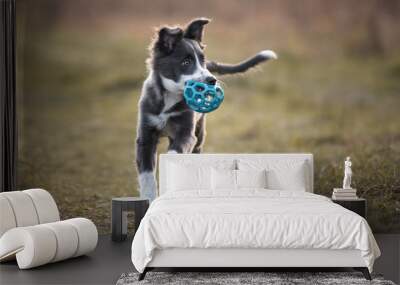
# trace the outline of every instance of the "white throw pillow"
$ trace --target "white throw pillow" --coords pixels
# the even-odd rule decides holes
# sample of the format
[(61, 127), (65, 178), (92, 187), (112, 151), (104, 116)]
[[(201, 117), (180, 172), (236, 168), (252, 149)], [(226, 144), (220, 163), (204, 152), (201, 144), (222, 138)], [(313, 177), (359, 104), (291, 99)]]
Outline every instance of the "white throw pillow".
[(212, 168), (212, 189), (215, 190), (228, 190), (233, 191), (231, 190), (236, 190), (236, 170), (226, 169), (220, 169)]
[(267, 188), (267, 172), (264, 168), (263, 170), (236, 170), (236, 175), (237, 187), (238, 189), (243, 188)]
[(283, 171), (280, 169), (272, 169), (267, 172), (268, 188), (274, 190), (304, 191), (305, 193), (306, 189), (306, 184), (304, 168), (304, 164), (296, 168), (290, 168)]
[(311, 183), (306, 179), (309, 170), (308, 165), (305, 160), (280, 160), (262, 159), (246, 160), (242, 159), (238, 161), (238, 166), (239, 170), (258, 170), (267, 169), (267, 188), (273, 190), (305, 191), (306, 191), (308, 183)]
[(207, 166), (183, 165), (184, 164), (169, 163), (167, 172), (168, 170), (167, 187), (168, 191), (177, 191), (194, 190), (211, 189), (211, 167)]

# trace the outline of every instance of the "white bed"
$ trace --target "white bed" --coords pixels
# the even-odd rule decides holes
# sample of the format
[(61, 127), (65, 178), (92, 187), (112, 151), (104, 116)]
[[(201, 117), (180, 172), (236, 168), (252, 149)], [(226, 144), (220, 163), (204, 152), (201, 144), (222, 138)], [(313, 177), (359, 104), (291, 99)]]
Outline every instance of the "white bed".
[[(328, 198), (313, 194), (313, 158), (311, 154), (167, 154), (160, 156), (159, 171), (159, 196), (152, 204), (141, 223), (132, 243), (132, 262), (143, 278), (147, 270), (156, 267), (351, 267), (360, 269), (369, 279), (374, 261), (381, 254), (368, 224), (362, 217), (331, 202)], [(266, 187), (257, 184), (265, 171)], [(233, 173), (235, 186), (229, 186), (230, 173)]]

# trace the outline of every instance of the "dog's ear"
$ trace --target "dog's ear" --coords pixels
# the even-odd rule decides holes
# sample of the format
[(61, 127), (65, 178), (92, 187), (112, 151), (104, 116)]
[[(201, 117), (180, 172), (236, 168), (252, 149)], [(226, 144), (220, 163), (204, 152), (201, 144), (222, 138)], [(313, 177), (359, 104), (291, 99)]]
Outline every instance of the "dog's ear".
[(206, 18), (199, 18), (191, 21), (186, 28), (184, 33), (184, 37), (190, 39), (198, 41), (200, 43), (202, 40), (204, 26), (210, 22), (210, 20)]
[(156, 40), (155, 47), (161, 51), (162, 52), (168, 54), (172, 52), (176, 45), (183, 37), (183, 30), (180, 28), (176, 28), (162, 27), (158, 32), (158, 37)]

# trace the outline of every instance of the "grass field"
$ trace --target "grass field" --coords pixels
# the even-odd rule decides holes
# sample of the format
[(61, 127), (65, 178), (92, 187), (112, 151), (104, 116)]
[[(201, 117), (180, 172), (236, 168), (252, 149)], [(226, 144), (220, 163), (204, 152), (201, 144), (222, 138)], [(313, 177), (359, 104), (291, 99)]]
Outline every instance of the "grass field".
[[(368, 199), (368, 220), (375, 232), (400, 232), (400, 53), (385, 57), (366, 56), (360, 57), (344, 53), (334, 53), (330, 56), (290, 45), (285, 48), (272, 45), (279, 54), (280, 58), (247, 75), (223, 78), (226, 98), (220, 109), (208, 115), (208, 134), (204, 152), (259, 152), (312, 152), (315, 160), (315, 192), (330, 196), (333, 187), (341, 186), (344, 158), (350, 154), (353, 160), (354, 184), (360, 195)], [(137, 107), (141, 85), (146, 75), (144, 62), (149, 42), (149, 34), (88, 32), (76, 29), (50, 32), (43, 37), (26, 45), (24, 57), (20, 59), (20, 66), (24, 66), (24, 73), (20, 73), (20, 129), (19, 188), (40, 187), (50, 190), (57, 201), (63, 218), (83, 216), (93, 219), (102, 233), (110, 231), (110, 199), (115, 196), (138, 196), (134, 158), (134, 147)], [(242, 37), (237, 37), (226, 47), (230, 32), (224, 34), (210, 26), (210, 33), (206, 36), (208, 55), (221, 60), (236, 61), (270, 45), (266, 40), (248, 34), (243, 26)], [(159, 152), (166, 151), (164, 141)]]

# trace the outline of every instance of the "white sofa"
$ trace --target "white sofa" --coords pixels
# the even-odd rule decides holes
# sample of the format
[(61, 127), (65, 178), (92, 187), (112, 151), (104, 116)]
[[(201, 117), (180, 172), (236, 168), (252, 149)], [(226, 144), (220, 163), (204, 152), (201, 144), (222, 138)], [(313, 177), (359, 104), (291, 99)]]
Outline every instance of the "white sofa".
[(17, 191), (0, 193), (0, 262), (16, 259), (20, 269), (26, 269), (83, 255), (95, 249), (98, 239), (98, 232), (93, 222), (85, 218), (77, 218), (61, 221), (58, 209), (56, 204), (50, 193), (42, 189), (30, 189), (23, 191)]

